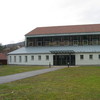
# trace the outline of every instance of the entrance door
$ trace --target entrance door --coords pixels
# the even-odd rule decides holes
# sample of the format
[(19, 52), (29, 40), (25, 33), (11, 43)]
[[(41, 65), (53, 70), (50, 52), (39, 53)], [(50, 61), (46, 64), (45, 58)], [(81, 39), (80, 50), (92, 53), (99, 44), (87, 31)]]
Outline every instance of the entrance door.
[(53, 61), (54, 65), (68, 65), (68, 63), (71, 65), (75, 65), (75, 55), (54, 55), (53, 57)]

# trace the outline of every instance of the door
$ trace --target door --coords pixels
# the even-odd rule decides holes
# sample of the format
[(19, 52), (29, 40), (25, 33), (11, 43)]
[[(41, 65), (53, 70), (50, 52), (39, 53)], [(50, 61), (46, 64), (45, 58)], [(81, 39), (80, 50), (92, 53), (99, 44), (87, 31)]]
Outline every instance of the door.
[(54, 55), (53, 57), (53, 61), (54, 65), (68, 65), (68, 63), (71, 65), (75, 65), (75, 55)]

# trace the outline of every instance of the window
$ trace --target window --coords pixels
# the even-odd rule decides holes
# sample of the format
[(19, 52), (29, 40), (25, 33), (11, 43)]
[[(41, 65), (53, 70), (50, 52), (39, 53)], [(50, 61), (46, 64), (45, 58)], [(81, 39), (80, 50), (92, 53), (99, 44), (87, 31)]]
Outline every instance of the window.
[(73, 45), (78, 45), (78, 40), (73, 40)]
[(88, 40), (83, 40), (83, 45), (88, 45)]
[(63, 41), (64, 45), (69, 45), (69, 41), (64, 41), (64, 43)]
[(98, 55), (98, 59), (100, 59), (100, 55)]
[(83, 55), (80, 55), (80, 58), (81, 60), (85, 58), (84, 57)]
[(25, 62), (27, 62), (27, 56), (25, 56)]
[(21, 56), (19, 56), (19, 62), (21, 62)]
[(41, 60), (41, 56), (38, 56), (38, 60)]
[(93, 59), (93, 55), (89, 55), (89, 59)]
[(31, 60), (34, 60), (34, 56), (31, 56)]
[(46, 59), (47, 60), (49, 60), (49, 56), (47, 54)]
[(16, 56), (14, 56), (14, 62), (16, 62)]
[(29, 42), (28, 45), (29, 46), (33, 46), (33, 42)]
[(42, 46), (42, 41), (38, 41), (37, 44), (38, 46)]
[(93, 41), (92, 39), (92, 44), (94, 45), (98, 45), (98, 40), (94, 39)]
[(10, 55), (10, 63), (12, 61), (12, 57)]

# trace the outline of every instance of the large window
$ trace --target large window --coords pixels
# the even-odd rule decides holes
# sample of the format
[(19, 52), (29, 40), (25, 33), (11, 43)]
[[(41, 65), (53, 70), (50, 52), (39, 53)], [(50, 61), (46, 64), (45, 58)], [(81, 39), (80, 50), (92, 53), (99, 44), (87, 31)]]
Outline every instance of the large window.
[(100, 35), (88, 35), (84, 34), (86, 35), (81, 35), (67, 36), (58, 36), (44, 37), (37, 37), (31, 38), (33, 37), (27, 38), (27, 45), (30, 46), (52, 46), (63, 45), (61, 46), (66, 45), (96, 45), (100, 44)]

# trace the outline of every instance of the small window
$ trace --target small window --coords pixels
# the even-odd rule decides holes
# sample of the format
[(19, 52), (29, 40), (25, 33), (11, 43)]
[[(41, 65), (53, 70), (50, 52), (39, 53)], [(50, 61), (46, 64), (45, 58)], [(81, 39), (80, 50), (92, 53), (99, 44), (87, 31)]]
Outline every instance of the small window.
[(98, 59), (100, 59), (100, 55), (98, 55)]
[(41, 56), (38, 56), (38, 60), (41, 60)]
[(84, 56), (82, 55), (80, 55), (80, 59), (84, 59)]
[(10, 63), (12, 61), (12, 57), (10, 55)]
[(14, 62), (16, 62), (16, 56), (14, 56)]
[(93, 59), (93, 55), (89, 55), (89, 59)]
[(49, 56), (47, 54), (46, 59), (47, 60), (49, 60)]
[(21, 62), (21, 56), (19, 56), (19, 62)]
[(34, 60), (34, 56), (31, 56), (31, 60)]
[(25, 62), (27, 62), (27, 56), (25, 56)]

